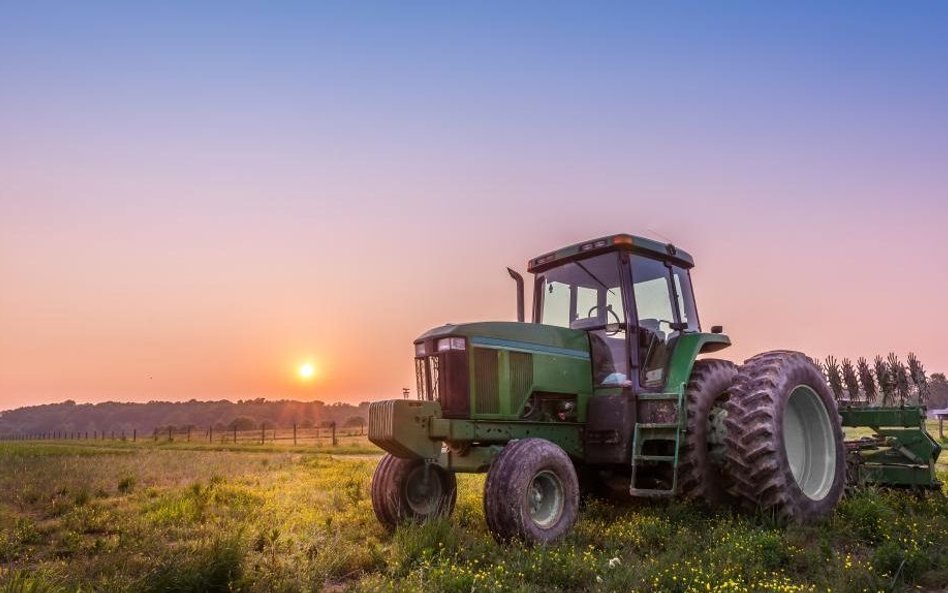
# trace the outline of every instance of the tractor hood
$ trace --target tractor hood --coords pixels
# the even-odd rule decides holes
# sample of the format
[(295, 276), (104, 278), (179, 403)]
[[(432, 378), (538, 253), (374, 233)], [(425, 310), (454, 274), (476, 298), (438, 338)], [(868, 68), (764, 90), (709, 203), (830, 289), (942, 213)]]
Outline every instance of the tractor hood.
[(532, 323), (508, 322), (476, 322), (461, 324), (449, 324), (432, 329), (425, 333), (415, 340), (415, 344), (424, 343), (428, 352), (436, 352), (438, 339), (449, 337), (463, 337), (474, 346), (483, 346), (515, 351), (549, 354), (589, 360), (589, 340), (585, 331)]

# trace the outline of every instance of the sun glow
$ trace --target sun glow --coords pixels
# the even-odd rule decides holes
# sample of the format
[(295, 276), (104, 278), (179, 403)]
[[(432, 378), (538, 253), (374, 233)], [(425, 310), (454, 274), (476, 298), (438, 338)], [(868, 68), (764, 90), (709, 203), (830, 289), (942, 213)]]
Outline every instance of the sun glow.
[(302, 364), (298, 369), (297, 373), (301, 379), (306, 380), (311, 379), (315, 374), (315, 366), (311, 363), (307, 362)]

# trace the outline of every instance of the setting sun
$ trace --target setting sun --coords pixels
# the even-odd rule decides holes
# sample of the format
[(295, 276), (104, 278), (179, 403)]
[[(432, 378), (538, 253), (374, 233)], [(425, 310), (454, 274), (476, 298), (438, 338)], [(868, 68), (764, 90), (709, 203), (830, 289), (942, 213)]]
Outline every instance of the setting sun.
[(315, 373), (315, 368), (313, 364), (309, 363), (304, 363), (299, 367), (298, 372), (299, 377), (305, 380), (313, 377)]

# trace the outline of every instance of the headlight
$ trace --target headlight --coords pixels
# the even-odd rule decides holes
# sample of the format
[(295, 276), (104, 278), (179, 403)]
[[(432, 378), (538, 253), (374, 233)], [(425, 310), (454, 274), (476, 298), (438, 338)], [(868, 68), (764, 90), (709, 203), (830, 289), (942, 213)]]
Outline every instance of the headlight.
[(452, 350), (465, 350), (465, 340), (461, 337), (450, 337), (448, 338), (443, 338), (438, 340), (437, 345), (437, 351), (442, 352)]
[(414, 344), (415, 352), (415, 357), (421, 357), (426, 355), (425, 344), (422, 342)]

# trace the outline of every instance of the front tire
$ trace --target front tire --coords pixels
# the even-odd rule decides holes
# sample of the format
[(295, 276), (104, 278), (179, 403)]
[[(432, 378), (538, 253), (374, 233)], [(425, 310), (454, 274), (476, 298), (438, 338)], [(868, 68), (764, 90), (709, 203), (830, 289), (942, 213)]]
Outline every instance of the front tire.
[(579, 502), (579, 486), (573, 464), (562, 448), (545, 439), (529, 438), (508, 443), (491, 464), (485, 487), (484, 509), (489, 531), (499, 543), (517, 539), (529, 544), (546, 544), (564, 536), (573, 526), (577, 518)]
[(760, 354), (746, 361), (735, 380), (726, 403), (727, 417), (727, 469), (733, 493), (754, 506), (771, 512), (779, 519), (801, 523), (818, 520), (833, 512), (844, 490), (846, 465), (841, 420), (833, 397), (819, 369), (804, 355), (797, 352), (776, 351)]
[(389, 529), (406, 522), (421, 521), (436, 517), (449, 516), (453, 511), (456, 503), (457, 489), (456, 475), (435, 464), (427, 463), (422, 459), (405, 459), (386, 454), (380, 461), (373, 475), (371, 489), (373, 509), (379, 521)]

